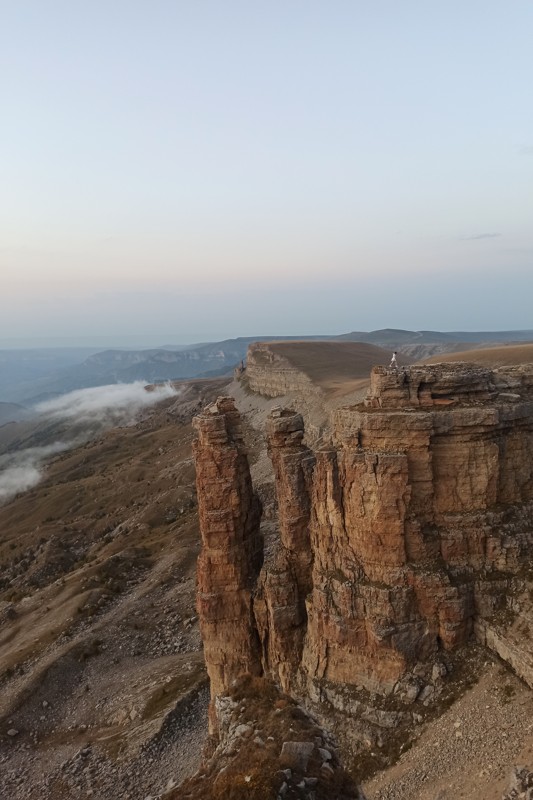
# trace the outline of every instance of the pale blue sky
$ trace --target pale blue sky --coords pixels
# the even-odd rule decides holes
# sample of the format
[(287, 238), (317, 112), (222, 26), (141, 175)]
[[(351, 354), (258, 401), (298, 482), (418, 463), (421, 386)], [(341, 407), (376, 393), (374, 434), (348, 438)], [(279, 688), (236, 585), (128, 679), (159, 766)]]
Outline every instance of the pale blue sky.
[(455, 329), (533, 328), (533, 3), (525, 0), (502, 2), (407, 0), (186, 0), (0, 0), (0, 340), (17, 337), (152, 335), (183, 342), (239, 335), (331, 333), (387, 327)]

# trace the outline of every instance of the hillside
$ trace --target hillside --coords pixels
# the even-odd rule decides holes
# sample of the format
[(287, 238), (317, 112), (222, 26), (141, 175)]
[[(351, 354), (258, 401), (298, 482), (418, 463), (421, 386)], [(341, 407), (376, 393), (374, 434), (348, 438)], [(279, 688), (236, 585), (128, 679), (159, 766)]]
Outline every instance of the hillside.
[(501, 331), (450, 331), (446, 332), (429, 330), (413, 331), (398, 329), (383, 329), (370, 332), (351, 332), (337, 338), (373, 343), (383, 347), (396, 347), (420, 344), (425, 344), (484, 343), (520, 342), (533, 340), (533, 330)]
[[(271, 381), (285, 380), (285, 395), (264, 397), (248, 385), (251, 361), (240, 381), (213, 379), (182, 381), (179, 395), (143, 412), (137, 422), (99, 432), (85, 445), (53, 456), (40, 484), (0, 507), (0, 796), (15, 800), (65, 800), (86, 796), (106, 800), (143, 800), (147, 797), (226, 797), (234, 781), (238, 798), (254, 797), (250, 786), (288, 785), (286, 797), (327, 797), (332, 777), (318, 755), (325, 749), (333, 754), (334, 780), (345, 780), (342, 764), (358, 782), (379, 766), (392, 765), (364, 784), (368, 800), (434, 800), (433, 786), (448, 800), (465, 790), (465, 796), (500, 799), (511, 765), (532, 759), (532, 693), (483, 646), (468, 655), (441, 653), (426, 672), (419, 663), (401, 692), (374, 709), (375, 694), (359, 685), (336, 696), (346, 721), (326, 733), (316, 726), (317, 697), (334, 696), (331, 681), (312, 693), (313, 717), (306, 717), (291, 698), (279, 697), (265, 686), (264, 697), (237, 693), (229, 707), (233, 740), (219, 745), (200, 773), (185, 784), (186, 795), (175, 787), (199, 768), (208, 726), (208, 684), (196, 613), (196, 561), (200, 548), (191, 418), (222, 393), (237, 396), (254, 485), (262, 501), (265, 556), (272, 570), (261, 591), (274, 592), (264, 611), (290, 627), (290, 636), (268, 638), (271, 650), (282, 643), (292, 659), (302, 631), (283, 610), (295, 590), (282, 584), (288, 574), (297, 575), (312, 550), (301, 548), (301, 564), (274, 563), (281, 494), (275, 499), (273, 467), (266, 453), (264, 432), (269, 412), (280, 427), (297, 415), (279, 416), (280, 403), (304, 411), (307, 440), (329, 433), (333, 413), (346, 422), (347, 443), (354, 410), (336, 411), (339, 405), (357, 404), (368, 391), (371, 367), (389, 362), (391, 352), (363, 342), (283, 341), (252, 346), (260, 376), (271, 370)], [(323, 505), (315, 519), (324, 526), (314, 542), (325, 572), (316, 583), (317, 599), (332, 606), (308, 617), (324, 627), (316, 633), (318, 643), (331, 639), (319, 658), (328, 660), (329, 681), (338, 669), (354, 669), (369, 642), (358, 641), (356, 656), (336, 659), (331, 653), (364, 628), (349, 629), (350, 615), (383, 598), (372, 640), (381, 643), (403, 606), (388, 607), (400, 574), (380, 554), (335, 552), (349, 539), (359, 549), (363, 539), (350, 533), (350, 514), (369, 520), (374, 548), (393, 545), (397, 510), (405, 505), (387, 494), (397, 487), (397, 471), (381, 476), (369, 454), (356, 451), (350, 470), (368, 469), (368, 477), (325, 469), (336, 451), (328, 447), (309, 456), (323, 461)], [(18, 448), (44, 447), (66, 431), (65, 423), (31, 421), (3, 427), (0, 444), (5, 457)], [(495, 532), (491, 540), (504, 570), (484, 573), (476, 584), (476, 604), (491, 611), (490, 592), (498, 598), (499, 622), (511, 619), (501, 607), (509, 577), (505, 560), (515, 552)], [(300, 446), (294, 438), (287, 445), (287, 494), (293, 503), (281, 522), (297, 531), (310, 507), (298, 505), (307, 469), (293, 475)], [(486, 359), (485, 366), (533, 362), (533, 344), (456, 353), (433, 361)], [(467, 427), (457, 438), (442, 480), (453, 482), (461, 472), (470, 487), (468, 464), (483, 465), (459, 451), (480, 400), (476, 397), (461, 410)], [(316, 743), (308, 774), (296, 768), (285, 781), (280, 745), (307, 738)], [(524, 631), (533, 617), (519, 614), (516, 601), (512, 633), (496, 646), (523, 649)], [(453, 531), (445, 537), (455, 569), (449, 592), (459, 590), (461, 556), (455, 514)], [(364, 729), (350, 751), (344, 744), (355, 733), (351, 706), (365, 715)], [(356, 489), (364, 481), (364, 505), (341, 498), (345, 480)], [(395, 430), (394, 420), (415, 412), (391, 409), (378, 452)], [(219, 458), (204, 483), (211, 490), (223, 476), (224, 462)], [(384, 488), (384, 510), (375, 515), (371, 501), (377, 482)], [(391, 463), (415, 443), (415, 435), (392, 447)], [(506, 467), (526, 471), (527, 460), (518, 449)], [(221, 494), (234, 505), (241, 488), (225, 483)], [(228, 643), (239, 627), (234, 613), (221, 641)], [(376, 574), (367, 588), (361, 566), (365, 558)], [(406, 643), (414, 609), (412, 604), (398, 641)], [(445, 427), (446, 418), (436, 398), (432, 416)], [(379, 570), (393, 569), (392, 588), (386, 588)], [(433, 547), (435, 527), (429, 524), (423, 546)], [(368, 424), (379, 421), (378, 411), (367, 408)], [(422, 546), (410, 530), (412, 555)], [(363, 604), (347, 595), (367, 590)], [(412, 573), (417, 582), (428, 572), (427, 566)], [(378, 660), (381, 671), (391, 667), (390, 657)], [(215, 617), (225, 612), (225, 605), (211, 605)], [(472, 574), (464, 575), (465, 592), (473, 585)], [(412, 747), (393, 763), (407, 740)], [(506, 520), (507, 537), (518, 519)], [(212, 564), (220, 564), (220, 549), (215, 548)], [(445, 665), (447, 677), (431, 676)], [(431, 604), (436, 591), (434, 582), (426, 602)], [(233, 573), (227, 572), (221, 585), (226, 587)], [(205, 414), (211, 426), (217, 415)], [(344, 743), (342, 750), (330, 731)]]
[(32, 414), (27, 409), (20, 405), (12, 403), (6, 403), (0, 402), (0, 427), (6, 424), (19, 421), (29, 417)]
[(31, 404), (77, 389), (140, 380), (147, 382), (159, 382), (227, 374), (244, 358), (249, 344), (254, 341), (273, 337), (241, 337), (236, 339), (179, 347), (166, 347), (147, 349), (111, 349), (88, 352), (86, 359), (77, 361), (76, 354), (81, 351), (74, 349), (70, 359), (61, 351), (45, 350), (39, 360), (32, 351), (0, 351), (0, 399)]
[[(346, 394), (350, 391), (350, 385), (353, 380), (368, 379), (373, 365), (390, 363), (391, 352), (375, 345), (361, 342), (303, 342), (275, 342), (270, 345), (272, 352), (284, 358), (296, 369), (308, 376), (312, 383), (328, 392), (336, 390), (342, 386)], [(398, 362), (400, 366), (411, 364), (411, 359), (399, 353)]]
[(135, 380), (151, 382), (227, 374), (245, 358), (247, 349), (252, 342), (279, 341), (340, 341), (360, 342), (384, 348), (390, 358), (391, 350), (398, 350), (411, 359), (421, 359), (443, 352), (467, 349), (467, 342), (482, 348), (498, 342), (533, 341), (533, 331), (469, 332), (410, 331), (393, 329), (385, 329), (369, 332), (354, 332), (338, 335), (292, 336), (252, 336), (192, 345), (137, 349), (44, 348), (40, 350), (0, 350), (0, 401), (28, 404), (81, 388)]
[(169, 781), (178, 782), (196, 768), (206, 729), (206, 677), (195, 614), (195, 560), (199, 546), (192, 458), (190, 416), (223, 388), (221, 380), (184, 383), (182, 396), (164, 401), (135, 424), (107, 431), (81, 447), (54, 457), (40, 485), (0, 507), (0, 796), (14, 800), (71, 798), (92, 791), (99, 800), (147, 796), (152, 790), (162, 791)]
[(423, 363), (429, 364), (443, 362), (451, 363), (464, 361), (491, 367), (509, 366), (533, 362), (533, 344), (530, 343), (526, 344), (509, 344), (503, 346), (471, 350), (465, 350), (432, 357), (427, 359)]

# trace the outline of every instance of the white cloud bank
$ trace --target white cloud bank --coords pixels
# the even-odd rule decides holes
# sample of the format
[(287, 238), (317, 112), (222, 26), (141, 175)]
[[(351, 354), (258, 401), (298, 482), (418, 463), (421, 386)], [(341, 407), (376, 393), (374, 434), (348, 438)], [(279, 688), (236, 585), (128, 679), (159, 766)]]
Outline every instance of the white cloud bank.
[[(179, 392), (170, 384), (159, 385), (148, 391), (141, 380), (130, 384), (120, 384), (77, 390), (57, 398), (39, 404), (34, 408), (42, 416), (44, 425), (47, 419), (51, 421), (70, 421), (77, 426), (75, 435), (70, 441), (58, 441), (46, 446), (28, 448), (12, 453), (0, 456), (0, 503), (5, 502), (18, 493), (30, 489), (40, 481), (42, 474), (42, 466), (46, 459), (53, 455), (79, 445), (104, 428), (119, 424), (126, 424), (134, 419), (139, 412), (165, 399), (178, 396)], [(80, 424), (88, 426), (85, 434), (80, 432)]]
[(177, 390), (170, 384), (157, 385), (151, 391), (147, 391), (142, 381), (137, 381), (129, 384), (120, 384), (77, 390), (37, 405), (34, 410), (56, 419), (72, 419), (90, 421), (106, 419), (119, 419), (125, 417), (132, 417), (141, 410), (162, 400), (178, 395)]
[(69, 444), (58, 442), (47, 446), (27, 448), (20, 451), (0, 456), (0, 503), (5, 501), (19, 492), (28, 490), (37, 484), (41, 478), (40, 465), (47, 458), (75, 445), (74, 441)]
[(21, 491), (25, 491), (33, 487), (39, 482), (41, 475), (40, 471), (34, 466), (21, 466), (8, 468), (0, 473), (0, 503)]

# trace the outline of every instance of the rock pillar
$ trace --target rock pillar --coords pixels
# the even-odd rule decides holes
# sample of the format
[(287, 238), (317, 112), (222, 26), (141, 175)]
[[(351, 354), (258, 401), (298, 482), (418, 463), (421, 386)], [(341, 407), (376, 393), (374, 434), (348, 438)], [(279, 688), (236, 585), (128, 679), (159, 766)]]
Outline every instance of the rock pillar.
[(193, 420), (197, 434), (194, 449), (202, 549), (198, 561), (197, 577), (198, 583), (197, 605), (208, 673), (210, 678), (212, 699), (225, 692), (236, 677), (243, 673), (260, 674), (262, 670), (259, 641), (252, 610), (252, 593), (262, 562), (262, 541), (260, 531), (261, 503), (253, 491), (247, 457), (243, 442), (239, 415), (231, 398), (221, 397)]

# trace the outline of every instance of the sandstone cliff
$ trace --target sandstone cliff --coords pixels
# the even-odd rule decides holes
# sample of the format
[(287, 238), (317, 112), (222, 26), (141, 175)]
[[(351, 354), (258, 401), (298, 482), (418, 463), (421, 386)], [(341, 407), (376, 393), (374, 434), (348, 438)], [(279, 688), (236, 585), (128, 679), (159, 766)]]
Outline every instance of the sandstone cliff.
[[(238, 399), (242, 389), (256, 397), (272, 399), (279, 398), (279, 402), (298, 409), (305, 421), (306, 442), (316, 445), (331, 426), (331, 410), (343, 404), (358, 402), (363, 397), (368, 385), (368, 377), (374, 365), (390, 359), (390, 352), (369, 343), (352, 341), (273, 341), (252, 343), (248, 349), (245, 369), (238, 368), (235, 372), (236, 386), (235, 395)], [(401, 365), (411, 363), (411, 358), (399, 355)]]
[(198, 435), (194, 448), (197, 475), (199, 520), (202, 539), (202, 548), (198, 561), (198, 608), (206, 662), (211, 684), (212, 697), (222, 693), (240, 673), (259, 673), (259, 644), (252, 608), (252, 592), (261, 564), (262, 550), (259, 526), (261, 511), (260, 503), (253, 491), (248, 464), (242, 441), (239, 416), (230, 398), (220, 398), (204, 415), (195, 418), (194, 422)]
[[(213, 697), (226, 690), (239, 671), (264, 672), (292, 694), (385, 723), (386, 712), (365, 711), (359, 700), (346, 696), (347, 689), (388, 695), (394, 691), (415, 697), (443, 678), (445, 656), (477, 633), (484, 644), (491, 645), (491, 633), (511, 611), (507, 593), (527, 577), (533, 546), (533, 366), (492, 370), (465, 364), (442, 364), (391, 371), (377, 367), (372, 372), (370, 389), (364, 403), (336, 411), (332, 444), (313, 453), (303, 443), (303, 420), (297, 413), (279, 410), (270, 416), (267, 434), (276, 477), (279, 511), (279, 534), (266, 550), (260, 573), (258, 521), (241, 441), (231, 441), (237, 413), (227, 398), (196, 419), (200, 434), (198, 482), (204, 549), (199, 568), (199, 606)], [(219, 514), (232, 521), (217, 526), (216, 559), (210, 556), (212, 521)], [(209, 434), (215, 419), (217, 431), (227, 431), (221, 438)], [(232, 511), (222, 509), (226, 498)], [(237, 454), (228, 459), (228, 446)]]

